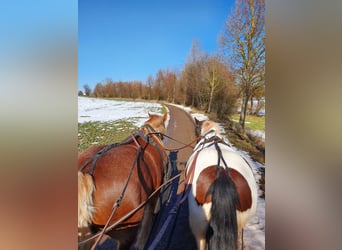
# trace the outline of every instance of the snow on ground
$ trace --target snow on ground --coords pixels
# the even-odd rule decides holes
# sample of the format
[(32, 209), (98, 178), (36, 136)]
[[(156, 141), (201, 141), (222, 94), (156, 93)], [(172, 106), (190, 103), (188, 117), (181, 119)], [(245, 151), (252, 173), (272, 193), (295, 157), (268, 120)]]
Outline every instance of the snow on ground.
[[(195, 118), (200, 121), (204, 120), (208, 120), (208, 117), (206, 115), (199, 113), (193, 113), (190, 107), (185, 107), (181, 105), (171, 104), (178, 107), (184, 110), (190, 114), (193, 118), (193, 119)], [(265, 141), (265, 132), (260, 130), (250, 130), (249, 133), (260, 138), (264, 141)]]
[(160, 113), (160, 109), (162, 108), (162, 105), (158, 103), (142, 102), (116, 101), (118, 100), (107, 100), (94, 98), (82, 97), (78, 97), (78, 122), (80, 123), (92, 121), (100, 121), (104, 122), (109, 121), (114, 121), (128, 118), (134, 122), (137, 127), (142, 126), (144, 122), (148, 119), (148, 112), (153, 113)]
[[(124, 119), (129, 119), (134, 122), (136, 126), (140, 127), (148, 118), (148, 112), (156, 113), (160, 114), (161, 104), (157, 103), (139, 102), (134, 102), (110, 100), (98, 99), (94, 98), (78, 97), (78, 122), (82, 123), (90, 121), (112, 121)], [(257, 213), (246, 226), (244, 230), (244, 237), (245, 249), (250, 250), (258, 250), (265, 249), (265, 200), (261, 198), (258, 198)], [(233, 146), (234, 149), (248, 161), (253, 168), (255, 177), (257, 181), (260, 179), (260, 169), (264, 169), (264, 165), (254, 161), (250, 157), (247, 152), (239, 150)], [(175, 105), (189, 113), (193, 118), (195, 117), (199, 120), (207, 120), (208, 117), (199, 113), (192, 113), (190, 108), (179, 105)]]
[(251, 134), (260, 138), (265, 142), (265, 132), (260, 130), (250, 130), (249, 133), (251, 133)]

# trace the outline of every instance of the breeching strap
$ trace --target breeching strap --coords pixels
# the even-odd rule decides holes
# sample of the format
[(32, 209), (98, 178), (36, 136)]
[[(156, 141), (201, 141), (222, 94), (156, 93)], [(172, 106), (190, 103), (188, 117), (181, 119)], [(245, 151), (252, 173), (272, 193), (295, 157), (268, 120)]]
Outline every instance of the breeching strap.
[(92, 161), (93, 161), (91, 166), (89, 172), (90, 175), (94, 175), (93, 174), (95, 167), (97, 161), (99, 157), (111, 149), (121, 144), (119, 143), (113, 143), (105, 147), (99, 151), (98, 151), (94, 157), (88, 159), (82, 166), (79, 170), (80, 171), (81, 171)]
[(120, 205), (124, 196), (126, 190), (130, 179), (132, 175), (134, 167), (137, 163), (139, 166), (139, 160), (141, 153), (141, 147), (139, 143), (137, 141), (134, 135), (132, 134), (131, 136), (133, 140), (137, 146), (138, 147), (138, 151), (135, 158), (130, 170), (127, 180), (124, 187), (121, 192), (119, 197), (116, 201), (113, 206), (112, 211), (104, 227), (96, 241), (93, 245), (91, 249), (92, 250), (94, 250), (97, 245), (102, 238), (104, 233), (107, 228), (117, 209)]
[(87, 239), (84, 240), (79, 242), (78, 245), (84, 244), (85, 243), (97, 237), (101, 234), (105, 233), (114, 228), (129, 217), (140, 209), (145, 206), (148, 201), (158, 192), (164, 187), (177, 178), (182, 174), (180, 173), (171, 178), (166, 182), (161, 185), (152, 193), (150, 195), (145, 201), (139, 204), (136, 208), (132, 210), (122, 217), (117, 221), (111, 225), (106, 228), (107, 229), (103, 228), (102, 231), (95, 234)]

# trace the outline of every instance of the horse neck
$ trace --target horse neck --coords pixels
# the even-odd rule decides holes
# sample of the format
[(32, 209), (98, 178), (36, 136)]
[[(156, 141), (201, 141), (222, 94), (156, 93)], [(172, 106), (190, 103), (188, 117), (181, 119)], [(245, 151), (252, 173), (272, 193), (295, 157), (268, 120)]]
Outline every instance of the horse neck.
[[(152, 134), (156, 132), (151, 125), (145, 126), (146, 124), (145, 122), (145, 124), (139, 131), (144, 134), (144, 136), (151, 138), (151, 139), (154, 143), (150, 144), (155, 148), (156, 148), (159, 153), (164, 165), (167, 164), (168, 158), (167, 154), (164, 147), (162, 140), (159, 138), (157, 134)], [(149, 142), (144, 139), (145, 142), (142, 143), (150, 143), (150, 140)]]
[(153, 134), (157, 132), (150, 124), (146, 123), (145, 123), (143, 127), (141, 127), (139, 131), (145, 136), (149, 136), (157, 145), (159, 147), (164, 151), (164, 146), (162, 141), (158, 135), (159, 134)]

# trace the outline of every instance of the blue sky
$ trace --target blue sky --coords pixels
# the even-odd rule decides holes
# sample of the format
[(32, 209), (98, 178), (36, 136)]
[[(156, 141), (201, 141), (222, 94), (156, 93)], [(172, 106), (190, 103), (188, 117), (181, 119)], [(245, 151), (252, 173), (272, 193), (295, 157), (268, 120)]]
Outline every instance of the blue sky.
[(189, 53), (192, 43), (195, 38), (199, 41), (205, 52), (210, 53), (216, 51), (218, 47), (217, 42), (219, 33), (222, 29), (233, 5), (234, 0), (174, 0), (118, 1), (102, 0), (98, 1), (88, 0), (80, 0), (78, 4), (78, 88), (83, 90), (83, 85), (87, 84), (93, 89), (95, 85), (105, 79), (110, 78), (115, 81), (146, 80), (149, 75), (154, 76), (159, 69), (181, 70)]

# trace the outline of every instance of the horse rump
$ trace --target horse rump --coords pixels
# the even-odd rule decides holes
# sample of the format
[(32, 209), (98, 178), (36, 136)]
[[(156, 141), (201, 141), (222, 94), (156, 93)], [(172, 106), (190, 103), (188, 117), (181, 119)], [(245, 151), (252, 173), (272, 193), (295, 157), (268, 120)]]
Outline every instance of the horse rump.
[(239, 198), (236, 189), (235, 185), (232, 180), (229, 174), (229, 170), (219, 167), (217, 171), (216, 179), (208, 191), (212, 196), (211, 217), (209, 221), (209, 225), (208, 230), (206, 235), (207, 249), (222, 249), (233, 250), (237, 249), (238, 228), (237, 223), (236, 207), (239, 205)]

